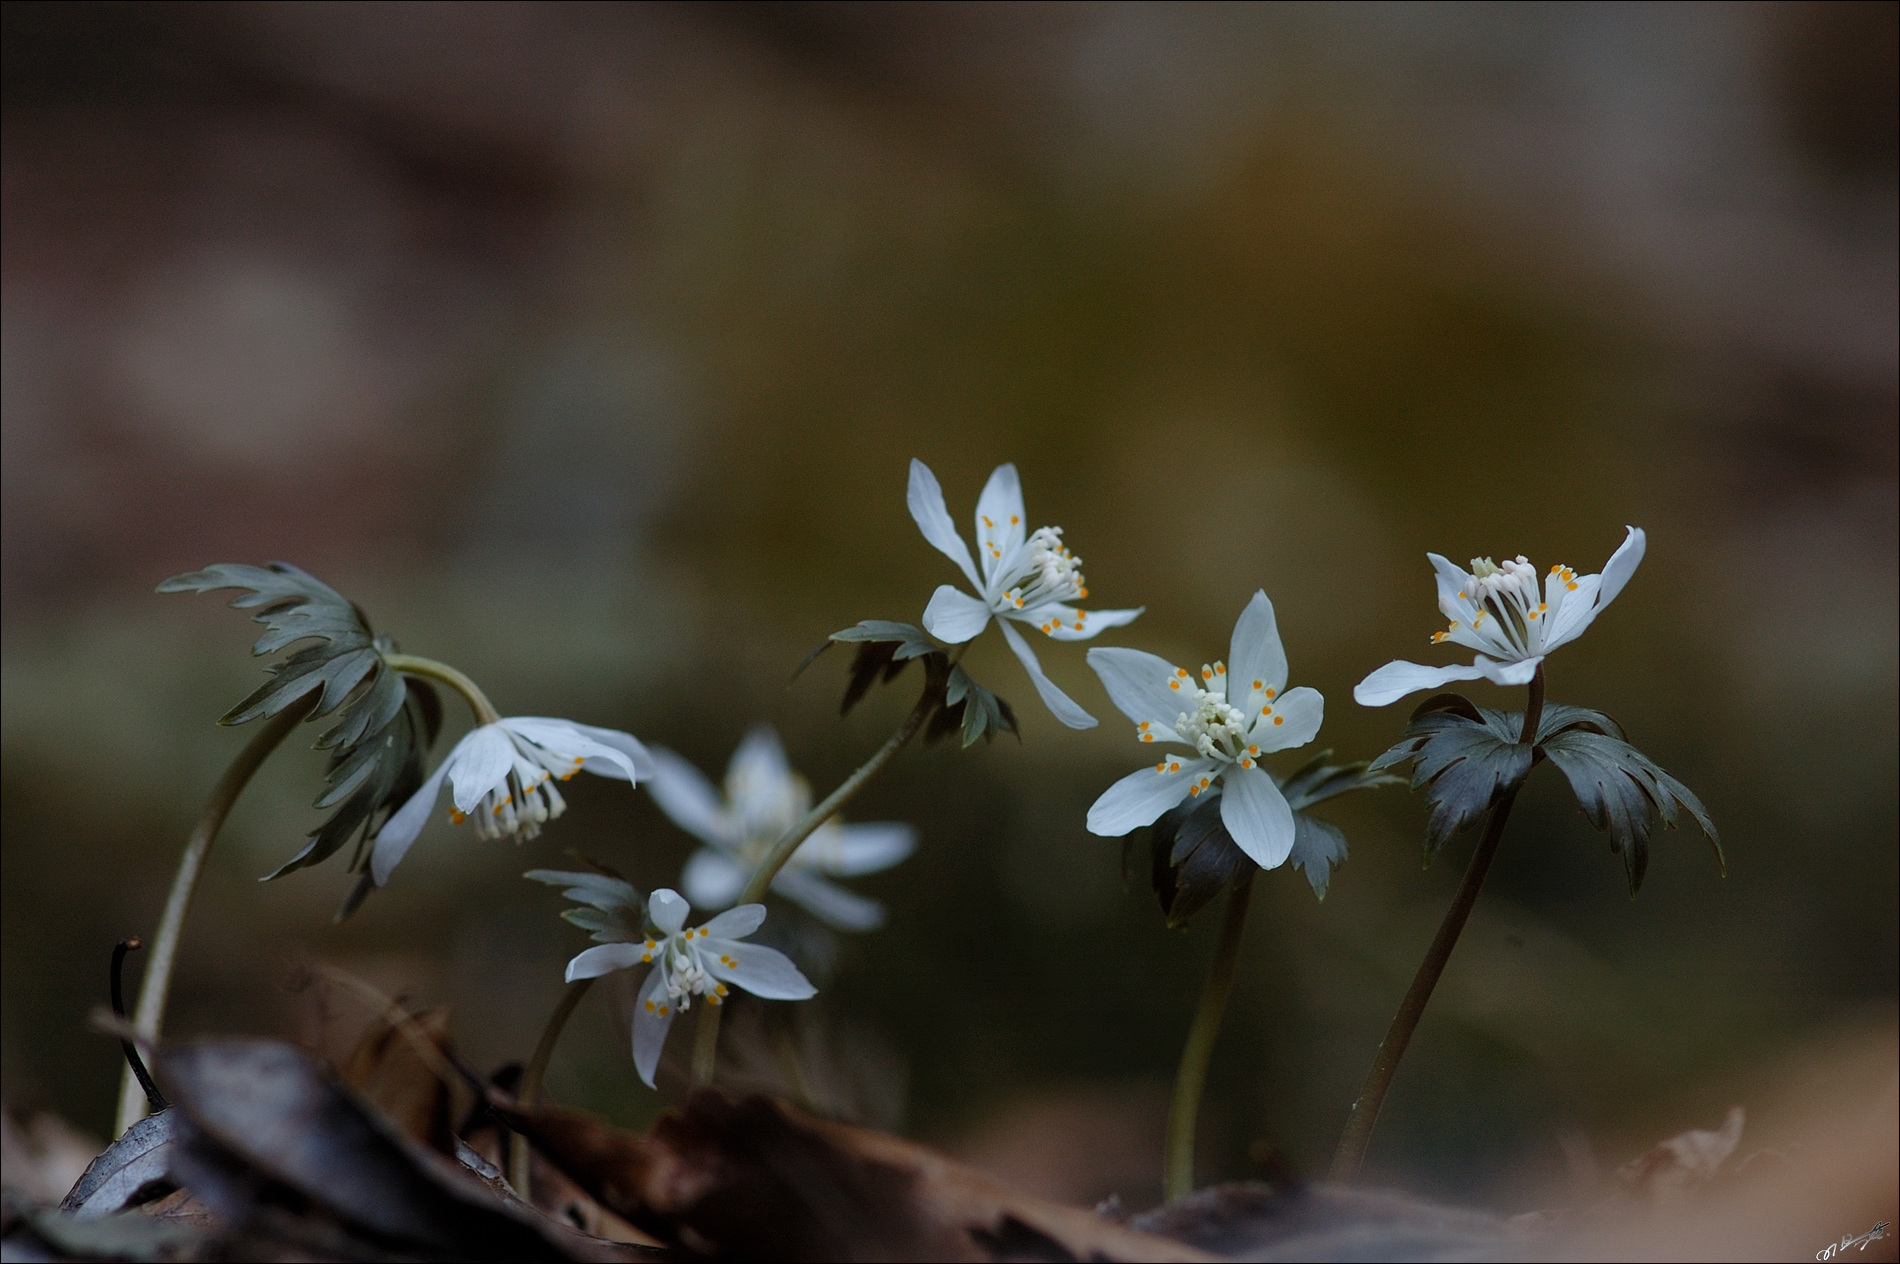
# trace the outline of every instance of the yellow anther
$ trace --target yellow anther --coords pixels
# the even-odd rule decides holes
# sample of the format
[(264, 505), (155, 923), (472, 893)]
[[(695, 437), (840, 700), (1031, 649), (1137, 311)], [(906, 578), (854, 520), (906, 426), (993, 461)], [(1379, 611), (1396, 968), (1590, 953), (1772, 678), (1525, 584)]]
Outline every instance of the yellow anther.
[(1259, 749), (1257, 745), (1250, 745), (1248, 749), (1250, 754), (1255, 755), (1259, 754)]
[(656, 1003), (651, 1000), (645, 1001), (645, 1007), (647, 1011), (652, 1012), (656, 1011)]
[(1261, 710), (1261, 715), (1266, 716), (1271, 715), (1273, 710), (1271, 706), (1263, 706)]
[(1171, 762), (1169, 766), (1169, 772), (1177, 772), (1181, 770), (1181, 765), (1177, 762)]
[(664, 1016), (670, 1013), (671, 1006), (666, 1005), (661, 1005), (657, 1011), (659, 1015)]
[(1252, 688), (1257, 691), (1262, 690), (1265, 688), (1263, 681), (1257, 679), (1252, 683)]
[(1267, 697), (1271, 699), (1275, 697), (1277, 692), (1275, 689), (1270, 688), (1265, 691)]
[(1547, 603), (1540, 602), (1538, 606), (1538, 611), (1541, 612), (1547, 610)]
[(995, 524), (991, 519), (984, 515), (983, 520), (986, 527), (993, 529)]
[(1431, 643), (1436, 644), (1441, 643), (1448, 638), (1448, 634), (1444, 632), (1436, 632), (1431, 635)]
[(1171, 689), (1178, 691), (1180, 687), (1180, 684), (1178, 680), (1170, 680), (1169, 685)]
[(641, 959), (643, 963), (650, 963), (652, 960), (652, 952), (644, 952)]
[(1167, 769), (1165, 761), (1164, 761), (1156, 765), (1156, 770), (1158, 774), (1165, 773)]
[(715, 987), (715, 994), (722, 998), (728, 994), (728, 990), (724, 984), (720, 984)]
[(453, 823), (458, 825), (462, 823), (466, 820), (466, 815), (458, 809), (452, 808), (450, 811), (450, 818)]
[(1146, 721), (1143, 721), (1138, 724), (1138, 730), (1145, 731), (1150, 728), (1150, 722)]
[(1578, 588), (1578, 584), (1573, 580), (1566, 583), (1566, 591), (1573, 591)]
[(1213, 673), (1210, 669), (1204, 668), (1201, 674), (1204, 680), (1212, 680)]
[(1285, 721), (1283, 716), (1273, 716), (1273, 722), (1276, 726), (1281, 724)]
[(1010, 521), (1012, 525), (1016, 525), (1020, 523), (1020, 517), (1017, 515), (1011, 515)]
[(1224, 675), (1226, 671), (1224, 664), (1218, 661), (1214, 666), (1214, 670), (1216, 674)]
[(1155, 740), (1155, 736), (1151, 733), (1145, 733), (1141, 735), (1140, 740), (1144, 742), (1151, 742)]
[(1180, 678), (1185, 678), (1189, 675), (1185, 669), (1175, 668), (1176, 676)]
[(1250, 769), (1254, 767), (1254, 761), (1250, 758), (1243, 758), (1240, 762), (1242, 767), (1245, 768)]

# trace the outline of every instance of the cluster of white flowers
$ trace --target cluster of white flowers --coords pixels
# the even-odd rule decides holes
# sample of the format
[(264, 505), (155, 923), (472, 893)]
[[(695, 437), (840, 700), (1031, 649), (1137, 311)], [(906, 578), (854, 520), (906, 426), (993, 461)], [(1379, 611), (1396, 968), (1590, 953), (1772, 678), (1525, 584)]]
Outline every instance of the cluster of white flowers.
[[(811, 812), (811, 793), (769, 727), (751, 730), (732, 758), (721, 789), (681, 756), (618, 732), (556, 719), (510, 718), (479, 726), (465, 737), (378, 834), (370, 867), (380, 886), (413, 844), (447, 782), (455, 823), (471, 820), (483, 836), (528, 839), (565, 808), (555, 783), (585, 771), (646, 786), (663, 812), (704, 845), (687, 862), (680, 882), (693, 902), (716, 909), (731, 906), (774, 847)], [(1154, 821), (1189, 797), (1218, 795), (1221, 822), (1241, 850), (1263, 869), (1283, 865), (1295, 847), (1294, 811), (1261, 759), (1312, 742), (1321, 727), (1325, 700), (1311, 687), (1287, 688), (1288, 665), (1271, 601), (1256, 590), (1234, 626), (1227, 657), (1193, 672), (1133, 648), (1091, 648), (1086, 659), (1142, 744), (1176, 748), (1110, 786), (1087, 811), (1088, 829), (1116, 837)], [(908, 507), (926, 540), (953, 561), (978, 595), (947, 584), (937, 587), (921, 617), (925, 630), (952, 646), (971, 641), (994, 621), (1053, 716), (1074, 729), (1097, 722), (1049, 679), (1018, 624), (1058, 641), (1084, 640), (1137, 619), (1143, 607), (1087, 611), (1074, 604), (1088, 597), (1082, 566), (1055, 525), (1029, 530), (1017, 470), (1007, 463), (994, 470), (976, 503), (976, 559), (946, 511), (941, 487), (927, 465), (911, 462)], [(569, 885), (568, 895), (587, 907), (568, 915), (604, 942), (577, 955), (566, 969), (570, 982), (633, 966), (652, 967), (639, 990), (633, 1036), (636, 1067), (649, 1086), (671, 1021), (697, 999), (719, 1006), (732, 985), (770, 999), (804, 999), (816, 991), (791, 960), (773, 949), (738, 942), (760, 928), (767, 912), (759, 903), (729, 908), (700, 927), (686, 928), (687, 898), (663, 888), (644, 903), (623, 880), (536, 870), (529, 877)], [(1451, 681), (1485, 678), (1501, 685), (1526, 685), (1547, 653), (1578, 636), (1623, 588), (1643, 556), (1645, 535), (1634, 527), (1600, 574), (1582, 576), (1560, 564), (1540, 579), (1526, 558), (1474, 560), (1467, 572), (1433, 553), (1440, 607), (1451, 624), (1431, 639), (1476, 649), (1472, 664), (1431, 667), (1398, 660), (1371, 673), (1353, 692), (1360, 704), (1378, 706)], [(917, 843), (914, 829), (898, 822), (848, 825), (834, 817), (818, 825), (774, 877), (770, 888), (834, 929), (863, 932), (883, 924), (884, 908), (830, 880), (885, 870), (905, 860)]]

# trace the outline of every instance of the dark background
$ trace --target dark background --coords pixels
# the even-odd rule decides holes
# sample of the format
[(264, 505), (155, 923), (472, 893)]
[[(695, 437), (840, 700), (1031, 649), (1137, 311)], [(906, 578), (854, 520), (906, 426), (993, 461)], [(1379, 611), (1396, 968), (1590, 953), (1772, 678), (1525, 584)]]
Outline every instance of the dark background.
[[(828, 632), (865, 617), (915, 618), (950, 569), (904, 512), (906, 461), (932, 463), (961, 524), (992, 465), (1018, 462), (1034, 520), (1065, 526), (1100, 605), (1147, 604), (1142, 621), (1106, 638), (1195, 664), (1215, 656), (1256, 585), (1275, 599), (1297, 682), (1329, 698), (1321, 745), (1364, 758), (1393, 740), (1405, 712), (1354, 707), (1350, 686), (1389, 657), (1440, 660), (1426, 549), (1599, 568), (1631, 522), (1649, 529), (1650, 556), (1618, 604), (1549, 667), (1552, 699), (1604, 708), (1710, 805), (1729, 845), (1726, 881), (1694, 835), (1662, 834), (1640, 898), (1551, 774), (1535, 779), (1388, 1107), (1369, 1162), (1382, 1179), (1520, 1210), (1589, 1146), (1607, 1163), (1767, 1092), (1799, 1049), (1893, 1021), (1896, 981), (1896, 7), (1891, 4), (1628, 6), (5, 5), (4, 41), (4, 1062), (7, 1094), (109, 1128), (118, 1055), (86, 1026), (114, 939), (153, 928), (185, 831), (241, 734), (211, 721), (255, 683), (250, 624), (212, 599), (153, 596), (159, 578), (214, 561), (294, 560), (353, 596), (407, 650), (456, 662), (508, 713), (567, 714), (675, 747), (715, 774), (750, 723), (772, 721), (821, 794), (875, 747), (910, 702), (910, 679), (840, 723), (841, 655), (786, 688), (789, 669)], [(889, 928), (845, 945), (799, 1035), (821, 1105), (933, 1140), (1064, 1198), (1157, 1198), (1161, 1110), (1215, 925), (1173, 934), (1083, 813), (1138, 754), (1074, 646), (1043, 652), (1052, 675), (1106, 722), (1085, 735), (1055, 725), (992, 634), (967, 661), (1023, 715), (1022, 744), (906, 752), (850, 813), (917, 823), (919, 855), (858, 887), (891, 906)], [(484, 1066), (525, 1055), (583, 938), (519, 872), (584, 849), (650, 886), (674, 881), (690, 842), (621, 785), (574, 782), (569, 815), (524, 850), (432, 825), (390, 887), (339, 929), (340, 864), (258, 887), (312, 824), (318, 759), (299, 748), (271, 764), (230, 822), (187, 933), (168, 1029), (282, 1032), (342, 1050), (366, 1017), (352, 1000), (286, 984), (315, 955), (452, 1014), (464, 1050)], [(1327, 810), (1354, 845), (1324, 907), (1291, 871), (1263, 879), (1208, 1097), (1203, 1176), (1247, 1175), (1269, 1148), (1318, 1171), (1471, 845), (1419, 871), (1420, 802), (1392, 789)], [(553, 1065), (552, 1090), (637, 1125), (659, 1107), (626, 1059), (626, 989), (589, 998)]]

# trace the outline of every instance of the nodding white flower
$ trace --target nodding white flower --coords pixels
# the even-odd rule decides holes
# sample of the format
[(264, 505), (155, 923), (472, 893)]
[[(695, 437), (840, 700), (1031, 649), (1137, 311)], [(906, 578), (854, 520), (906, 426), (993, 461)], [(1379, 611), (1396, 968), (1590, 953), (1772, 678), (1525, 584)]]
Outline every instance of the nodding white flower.
[[(673, 752), (657, 747), (653, 752), (655, 771), (646, 788), (673, 822), (706, 844), (688, 860), (681, 881), (688, 898), (697, 906), (719, 908), (732, 905), (774, 844), (810, 812), (811, 794), (808, 783), (791, 769), (777, 735), (768, 727), (753, 728), (737, 749), (727, 769), (723, 796), (698, 769)], [(845, 825), (835, 817), (820, 825), (776, 875), (771, 889), (841, 931), (869, 931), (884, 923), (884, 907), (826, 880), (881, 871), (900, 863), (915, 849), (915, 832), (909, 825), (893, 822)]]
[(377, 836), (370, 867), (376, 884), (381, 887), (418, 837), (436, 802), (446, 778), (451, 788), (450, 820), (458, 824), (469, 820), (483, 837), (513, 836), (520, 842), (537, 836), (541, 825), (563, 813), (566, 805), (555, 784), (581, 771), (634, 783), (654, 776), (654, 762), (643, 745), (627, 733), (548, 718), (515, 716), (477, 727), (462, 738), (419, 790), (391, 817)]
[(1451, 622), (1448, 628), (1432, 635), (1433, 644), (1452, 642), (1478, 651), (1472, 664), (1434, 667), (1399, 660), (1371, 672), (1354, 690), (1354, 699), (1364, 706), (1384, 706), (1409, 694), (1456, 681), (1484, 678), (1504, 687), (1528, 684), (1547, 653), (1577, 638), (1620, 593), (1645, 555), (1646, 535), (1640, 528), (1626, 527), (1626, 538), (1598, 574), (1580, 575), (1563, 563), (1549, 568), (1540, 591), (1536, 570), (1522, 554), (1499, 565), (1488, 558), (1473, 559), (1468, 572), (1438, 554), (1427, 555), (1435, 570), (1440, 609)]
[(689, 1009), (696, 995), (715, 1007), (725, 1001), (731, 984), (768, 1000), (804, 1000), (816, 994), (816, 989), (784, 954), (765, 946), (737, 943), (757, 930), (766, 918), (765, 906), (748, 903), (719, 914), (700, 927), (684, 928), (690, 903), (671, 889), (659, 889), (647, 901), (645, 936), (635, 941), (605, 943), (581, 952), (566, 966), (566, 981), (594, 978), (643, 963), (653, 965), (637, 995), (632, 1034), (635, 1068), (650, 1088), (665, 1039), (677, 1013)]
[(1228, 662), (1203, 666), (1198, 678), (1154, 655), (1129, 648), (1093, 648), (1087, 656), (1115, 704), (1135, 724), (1137, 740), (1145, 744), (1176, 744), (1191, 747), (1193, 754), (1167, 752), (1153, 765), (1129, 775), (1110, 787), (1090, 808), (1086, 824), (1097, 835), (1119, 836), (1155, 820), (1186, 797), (1200, 795), (1221, 783), (1221, 821), (1238, 846), (1263, 869), (1282, 865), (1294, 847), (1295, 827), (1292, 811), (1277, 784), (1257, 763), (1263, 755), (1304, 745), (1315, 737), (1323, 720), (1323, 696), (1307, 686), (1286, 690), (1287, 662), (1270, 600), (1258, 590), (1234, 625)]
[(912, 459), (907, 503), (926, 540), (955, 563), (981, 596), (974, 597), (948, 584), (936, 589), (921, 622), (931, 634), (953, 645), (972, 640), (996, 617), (1005, 640), (1026, 669), (1046, 706), (1063, 723), (1078, 730), (1094, 727), (1098, 722), (1052, 683), (1043, 672), (1034, 651), (1011, 622), (1029, 624), (1055, 640), (1087, 640), (1107, 628), (1131, 623), (1145, 608), (1086, 611), (1069, 604), (1088, 595), (1079, 559), (1063, 544), (1061, 527), (1044, 527), (1028, 532), (1018, 472), (1012, 463), (995, 468), (979, 498), (975, 522), (981, 565), (980, 573), (947, 512), (940, 485), (927, 465)]

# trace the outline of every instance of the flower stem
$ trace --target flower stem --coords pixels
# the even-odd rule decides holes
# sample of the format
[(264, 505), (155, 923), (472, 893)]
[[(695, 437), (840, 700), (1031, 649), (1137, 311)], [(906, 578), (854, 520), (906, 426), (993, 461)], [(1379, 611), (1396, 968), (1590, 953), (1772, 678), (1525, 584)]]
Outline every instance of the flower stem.
[[(264, 722), (227, 768), (212, 791), (187, 842), (165, 906), (144, 975), (133, 1025), (140, 1038), (156, 1040), (161, 1030), (179, 939), (208, 853), (235, 801), (262, 763), (313, 708), (318, 698), (313, 692), (298, 699)], [(149, 1113), (146, 1095), (129, 1066), (122, 1077), (115, 1132), (118, 1136)]]
[[(1381, 1107), (1402, 1058), (1470, 914), (1496, 852), (1518, 792), (1515, 787), (1499, 797), (1491, 806), (1483, 833), (1451, 905), (1388, 1030), (1340, 1140), (1329, 1174), (1332, 1181), (1346, 1183), (1357, 1179)], [(1519, 741), (1526, 744), (1534, 740), (1544, 704), (1544, 678), (1541, 663), (1532, 681)]]
[(478, 725), (486, 725), (498, 722), (499, 714), (476, 683), (468, 676), (450, 665), (423, 657), (389, 652), (382, 657), (387, 666), (401, 673), (435, 680), (453, 688), (466, 700), (474, 714)]
[(1227, 903), (1216, 951), (1187, 1040), (1176, 1077), (1167, 1128), (1164, 1156), (1164, 1199), (1171, 1202), (1192, 1192), (1197, 1119), (1211, 1055), (1228, 1000), (1239, 953), (1256, 868), (1249, 864), (1235, 881)]
[[(534, 1108), (554, 1048), (567, 1022), (594, 982), (592, 978), (583, 978), (569, 983), (545, 1027), (535, 1050), (523, 1073), (517, 1092), (517, 1103), (524, 1112)], [(522, 1201), (532, 1204), (530, 1147), (526, 1136), (517, 1131), (511, 1135), (508, 1181)]]
[[(885, 744), (788, 832), (775, 843), (752, 876), (736, 903), (761, 903), (773, 881), (802, 843), (855, 796), (918, 732), (934, 710), (942, 703), (948, 667), (939, 675), (933, 673), (916, 705)], [(691, 1076), (695, 1085), (711, 1084), (714, 1075), (721, 1007), (708, 1004), (696, 1022)], [(948, 658), (951, 666), (962, 656), (962, 645)]]

